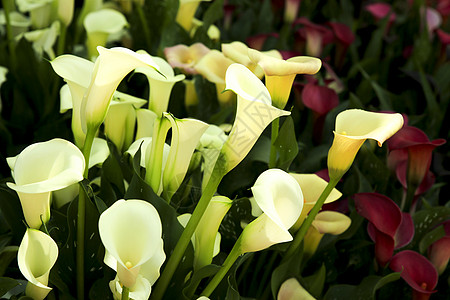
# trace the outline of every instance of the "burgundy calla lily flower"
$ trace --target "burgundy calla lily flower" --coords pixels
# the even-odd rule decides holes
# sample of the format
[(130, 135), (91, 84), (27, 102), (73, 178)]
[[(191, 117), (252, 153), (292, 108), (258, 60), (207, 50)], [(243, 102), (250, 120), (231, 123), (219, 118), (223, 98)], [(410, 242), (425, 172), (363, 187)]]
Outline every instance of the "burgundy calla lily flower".
[(429, 185), (433, 183), (433, 176), (429, 170), (431, 164), (432, 152), (436, 147), (442, 145), (446, 142), (445, 139), (438, 139), (430, 141), (425, 133), (416, 127), (406, 125), (388, 140), (388, 147), (389, 151), (388, 162), (389, 167), (395, 170), (399, 180), (405, 188), (413, 188), (416, 196), (419, 192), (424, 193)]
[(279, 34), (277, 33), (263, 33), (265, 34), (260, 34), (249, 37), (246, 39), (246, 43), (250, 48), (262, 51), (265, 43), (268, 38), (276, 38), (276, 40), (279, 36)]
[(389, 266), (394, 272), (401, 272), (401, 276), (413, 290), (413, 300), (425, 300), (430, 298), (431, 294), (435, 292), (434, 288), (436, 287), (438, 280), (438, 274), (432, 263), (423, 256), (416, 252), (409, 250), (398, 252), (391, 260)]
[(414, 235), (414, 225), (411, 216), (407, 213), (402, 213), (396, 203), (386, 196), (376, 193), (360, 193), (354, 195), (355, 206), (358, 213), (369, 221), (368, 228), (368, 234), (375, 244), (375, 256), (380, 266), (385, 266), (393, 254), (394, 250), (402, 247), (408, 244), (412, 239)]
[(383, 3), (379, 2), (380, 3), (373, 3), (366, 6), (365, 9), (372, 14), (372, 15), (377, 21), (382, 19), (388, 16), (389, 14), (389, 23), (390, 23), (394, 22), (396, 18), (396, 14), (392, 11), (392, 9), (391, 5), (387, 3)]
[(439, 274), (442, 274), (445, 270), (448, 264), (450, 257), (450, 220), (447, 220), (442, 224), (444, 228), (445, 232), (445, 236), (441, 238), (432, 244), (428, 249), (428, 256), (433, 265), (435, 266)]
[(350, 27), (343, 23), (335, 22), (328, 22), (327, 24), (331, 29), (334, 34), (337, 43), (336, 44), (335, 64), (339, 69), (343, 65), (345, 56), (347, 52), (348, 47), (354, 42), (355, 36)]
[(334, 38), (333, 32), (327, 27), (322, 25), (316, 24), (303, 17), (300, 17), (294, 21), (294, 25), (300, 24), (304, 26), (299, 28), (296, 32), (299, 40), (306, 44), (306, 54), (311, 56), (320, 57), (324, 46), (333, 42)]

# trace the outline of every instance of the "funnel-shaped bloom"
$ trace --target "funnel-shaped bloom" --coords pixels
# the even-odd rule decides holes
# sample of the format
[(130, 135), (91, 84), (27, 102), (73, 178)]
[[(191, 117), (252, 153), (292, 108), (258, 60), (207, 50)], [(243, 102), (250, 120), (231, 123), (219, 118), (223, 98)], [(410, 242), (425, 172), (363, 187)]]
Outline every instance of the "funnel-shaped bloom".
[(302, 24), (304, 27), (299, 28), (296, 33), (300, 40), (306, 43), (306, 47), (305, 52), (309, 55), (320, 57), (325, 46), (333, 42), (333, 33), (330, 29), (325, 26), (320, 24), (316, 24), (312, 22), (308, 19), (304, 17), (299, 17), (295, 22), (295, 24)]
[(351, 109), (341, 112), (336, 118), (336, 120), (333, 143), (328, 153), (328, 166), (330, 179), (337, 180), (341, 178), (350, 167), (359, 149), (366, 139), (375, 139), (381, 148), (383, 142), (389, 138), (399, 130), (403, 124), (403, 118), (401, 114), (383, 113), (372, 112), (356, 109)]
[(238, 95), (237, 100), (237, 110), (234, 123), (228, 138), (225, 142), (221, 152), (225, 156), (227, 163), (226, 171), (233, 169), (248, 153), (266, 127), (275, 119), (281, 116), (289, 115), (291, 113), (272, 106), (272, 101), (269, 92), (262, 82), (247, 68), (240, 64), (232, 64), (228, 69), (226, 75), (226, 88), (233, 91)]
[(106, 136), (114, 143), (119, 151), (122, 151), (130, 146), (134, 139), (134, 136), (136, 124), (136, 110), (145, 104), (148, 101), (135, 97), (116, 91), (113, 96), (111, 103), (104, 122)]
[[(319, 198), (322, 192), (329, 183), (315, 174), (301, 174), (289, 173), (299, 184), (303, 192), (303, 196), (304, 202), (302, 212), (298, 220), (293, 226), (293, 230), (297, 230), (301, 225), (307, 216), (310, 210), (312, 209)], [(334, 188), (326, 199), (324, 203), (330, 203), (335, 201), (339, 199), (343, 194)]]
[(33, 27), (37, 29), (48, 27), (52, 21), (52, 4), (53, 0), (39, 0), (35, 1), (23, 0), (17, 0), (17, 4), (19, 11), (24, 12), (28, 12), (30, 16)]
[(43, 56), (44, 51), (50, 59), (55, 59), (55, 54), (53, 48), (54, 45), (60, 32), (60, 23), (55, 20), (49, 27), (24, 33), (23, 36), (27, 41), (32, 42), (34, 50), (39, 57)]
[[(221, 46), (222, 52), (225, 56), (229, 58), (235, 62), (243, 65), (250, 69), (258, 78), (262, 79), (264, 75), (264, 70), (255, 62), (251, 60), (248, 54), (249, 47), (241, 41), (235, 41), (230, 43), (223, 43)], [(261, 53), (268, 55), (275, 58), (282, 59), (281, 53), (277, 50), (267, 51)]]
[(264, 71), (266, 85), (272, 98), (273, 104), (276, 107), (282, 109), (284, 108), (288, 100), (294, 79), (297, 74), (314, 74), (318, 72), (322, 64), (320, 59), (307, 56), (299, 56), (290, 58), (286, 60), (276, 58), (253, 49), (249, 49), (248, 54), (251, 60), (261, 66)]
[(198, 225), (194, 234), (195, 236), (194, 247), (195, 251), (194, 256), (194, 269), (197, 270), (211, 263), (213, 256), (219, 227), (225, 215), (232, 205), (232, 201), (228, 198), (223, 196), (214, 196), (210, 202)]
[(97, 46), (105, 46), (110, 35), (120, 32), (127, 24), (127, 21), (125, 17), (122, 13), (118, 11), (113, 9), (106, 8), (95, 11), (88, 13), (84, 19), (83, 23), (87, 34), (87, 40), (86, 42), (87, 46), (88, 54), (90, 58), (98, 56), (97, 49), (96, 51)]
[(439, 274), (443, 273), (447, 267), (450, 257), (450, 220), (447, 220), (442, 224), (444, 228), (445, 232), (445, 236), (444, 236), (432, 244), (428, 249), (428, 256), (430, 260), (433, 264), (437, 270)]
[(26, 295), (36, 300), (43, 300), (52, 289), (53, 288), (48, 287), (48, 280), (50, 271), (57, 259), (58, 255), (58, 248), (55, 242), (50, 236), (38, 230), (28, 228), (19, 247), (17, 256), (19, 269), (28, 282), (26, 289)]
[(261, 174), (257, 179), (252, 189), (255, 200), (264, 213), (245, 227), (241, 235), (241, 253), (253, 252), (262, 250), (278, 243), (290, 241), (293, 239), (291, 235), (288, 231), (297, 220), (302, 210), (303, 204), (303, 196), (301, 188), (294, 178), (287, 173), (279, 169), (269, 169)]
[[(135, 70), (135, 72), (145, 74), (149, 82), (150, 86), (149, 109), (156, 113), (156, 115), (160, 117), (163, 112), (167, 112), (168, 105), (171, 92), (173, 87), (175, 83), (184, 79), (185, 79), (185, 75), (175, 75), (173, 70), (171, 66), (163, 59), (158, 57), (151, 57), (154, 61), (159, 67), (159, 72), (153, 68), (149, 67), (140, 67)], [(137, 53), (148, 54), (144, 51)]]
[(190, 46), (188, 46), (181, 44), (170, 47), (164, 48), (164, 54), (166, 58), (168, 63), (174, 68), (180, 68), (184, 72), (188, 74), (198, 74), (194, 67), (199, 60), (211, 50), (202, 43), (195, 43)]
[(33, 144), (24, 149), (17, 157), (14, 164), (13, 175), (15, 183), (7, 183), (8, 187), (14, 190), (18, 193), (21, 203), (26, 222), (31, 228), (38, 228), (50, 219), (50, 195), (52, 191), (59, 190), (78, 182), (82, 180), (85, 167), (85, 161), (82, 153), (74, 144), (62, 139), (54, 139), (49, 141)]
[(438, 273), (432, 264), (423, 256), (416, 252), (410, 250), (406, 250), (396, 254), (391, 260), (389, 266), (394, 272), (401, 272), (401, 277), (410, 285), (413, 290), (413, 299), (425, 300), (430, 298), (431, 294), (435, 292), (434, 288), (436, 287), (438, 280)]
[(373, 3), (366, 6), (365, 9), (370, 13), (371, 13), (374, 18), (378, 21), (388, 16), (389, 16), (389, 23), (390, 23), (394, 22), (396, 18), (396, 14), (394, 13), (390, 4), (386, 3), (382, 3), (378, 2), (379, 3)]
[(145, 137), (151, 137), (153, 134), (155, 120), (156, 120), (158, 116), (152, 110), (146, 109), (139, 109), (136, 111), (137, 127), (136, 135), (135, 140)]
[[(10, 11), (9, 16), (9, 20), (13, 37), (15, 37), (21, 34), (26, 32), (31, 24), (31, 20), (29, 18), (22, 14), (16, 11)], [(0, 10), (0, 25), (4, 26), (5, 24), (6, 26), (6, 20), (4, 10)]]
[(100, 215), (99, 224), (99, 231), (101, 239), (106, 251), (105, 258), (105, 264), (117, 271), (120, 283), (124, 286), (131, 288), (135, 286), (136, 281), (139, 273), (148, 280), (150, 284), (153, 284), (159, 276), (159, 270), (165, 259), (165, 255), (163, 250), (162, 229), (161, 221), (157, 210), (149, 203), (144, 200), (118, 200)]
[(278, 300), (300, 300), (298, 299), (307, 300), (315, 300), (315, 298), (306, 290), (302, 287), (296, 278), (291, 278), (285, 281), (284, 281), (280, 288), (278, 292), (277, 299)]
[(393, 254), (394, 250), (402, 247), (408, 244), (412, 239), (414, 235), (414, 225), (411, 216), (407, 213), (402, 213), (399, 207), (389, 198), (383, 195), (375, 193), (360, 193), (354, 195), (356, 211), (369, 221), (368, 228), (369, 235), (375, 243), (375, 255), (378, 262), (381, 266), (385, 266)]
[(192, 155), (199, 142), (200, 138), (208, 127), (208, 124), (195, 119), (176, 119), (171, 114), (165, 113), (164, 116), (170, 121), (172, 130), (171, 146), (170, 151), (163, 175), (163, 192), (169, 200), (171, 198), (181, 184), (187, 172)]
[(228, 104), (231, 100), (234, 95), (228, 91), (224, 91), (225, 87), (225, 79), (227, 70), (230, 65), (233, 64), (233, 61), (225, 56), (223, 53), (217, 50), (211, 50), (195, 65), (194, 69), (209, 81), (216, 84), (216, 88), (217, 96), (219, 103), (224, 104)]
[(347, 216), (341, 213), (333, 211), (320, 211), (316, 216), (304, 239), (304, 259), (308, 259), (310, 257), (315, 253), (320, 242), (324, 234), (338, 235), (346, 231), (351, 224), (351, 219)]
[(388, 162), (391, 168), (395, 169), (399, 180), (405, 188), (411, 185), (415, 188), (418, 188), (424, 181), (429, 171), (432, 158), (432, 151), (438, 146), (443, 145), (446, 141), (443, 139), (438, 139), (430, 141), (424, 132), (415, 127), (409, 126), (405, 126), (397, 132), (388, 142), (389, 154)]
[[(83, 147), (86, 133), (83, 131), (81, 123), (81, 104), (85, 93), (90, 83), (94, 67), (94, 63), (83, 58), (72, 55), (62, 55), (50, 62), (54, 71), (66, 81), (70, 91), (70, 93), (65, 92), (62, 89), (61, 98), (61, 109), (65, 108), (66, 109), (72, 108), (72, 117), (71, 126), (74, 136), (76, 145), (81, 148)], [(70, 94), (71, 98), (70, 104), (64, 96)]]
[(176, 22), (181, 26), (188, 32), (191, 30), (192, 26), (192, 22), (196, 11), (201, 1), (212, 1), (210, 0), (180, 0), (179, 3), (178, 11), (176, 17)]

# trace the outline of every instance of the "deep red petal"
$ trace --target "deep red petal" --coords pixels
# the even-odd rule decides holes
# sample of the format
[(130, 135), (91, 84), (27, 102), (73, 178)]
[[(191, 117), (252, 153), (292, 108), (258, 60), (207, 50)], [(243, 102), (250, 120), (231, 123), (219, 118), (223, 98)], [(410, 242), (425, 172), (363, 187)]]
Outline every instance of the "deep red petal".
[(402, 221), (398, 229), (394, 238), (395, 242), (395, 249), (398, 249), (405, 246), (410, 243), (413, 238), (415, 229), (414, 230), (414, 225), (413, 220), (410, 214), (405, 212), (402, 212)]
[(339, 104), (339, 99), (335, 91), (325, 86), (321, 86), (314, 84), (309, 83), (304, 86), (302, 93), (302, 99), (305, 106), (316, 112), (320, 115), (324, 115), (334, 108)]

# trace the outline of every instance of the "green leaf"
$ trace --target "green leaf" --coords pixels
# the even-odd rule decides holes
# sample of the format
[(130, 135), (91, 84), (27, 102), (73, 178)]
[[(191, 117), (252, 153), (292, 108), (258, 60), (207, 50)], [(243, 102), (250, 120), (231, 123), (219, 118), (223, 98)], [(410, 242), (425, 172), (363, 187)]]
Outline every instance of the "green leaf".
[(428, 233), (420, 240), (419, 245), (419, 252), (424, 253), (428, 248), (432, 244), (443, 237), (446, 236), (446, 233), (443, 225), (442, 225), (432, 230)]
[(202, 279), (209, 277), (210, 277), (216, 274), (220, 268), (220, 266), (212, 264), (211, 264), (204, 267), (203, 267), (194, 273), (186, 287), (183, 290), (183, 295), (188, 299), (192, 298), (195, 292), (195, 290), (191, 290), (198, 287)]
[(304, 278), (305, 283), (305, 287), (307, 287), (307, 291), (313, 296), (317, 298), (321, 295), (324, 287), (326, 276), (326, 269), (324, 264), (322, 264), (320, 268), (312, 275)]
[(283, 282), (292, 277), (299, 277), (301, 272), (302, 265), (303, 247), (303, 243), (291, 256), (285, 259), (283, 263), (276, 267), (272, 273), (271, 282), (271, 288), (274, 299), (276, 299), (277, 294), (279, 289)]
[(423, 238), (435, 227), (450, 217), (450, 208), (446, 207), (438, 206), (440, 207), (434, 207), (416, 212), (413, 216), (413, 219), (415, 227), (415, 232), (414, 237), (410, 245), (411, 249), (412, 248), (416, 247)]
[[(9, 265), (17, 256), (18, 246), (8, 246), (4, 248), (3, 248), (1, 252), (0, 253), (0, 276), (4, 275), (6, 270)], [(1, 292), (0, 295), (2, 295)]]
[(13, 288), (20, 284), (18, 281), (12, 278), (4, 277), (0, 277), (0, 294), (1, 296), (5, 294)]
[(298, 154), (299, 150), (296, 138), (294, 123), (292, 117), (288, 116), (281, 127), (279, 131), (278, 136), (274, 144), (277, 150), (278, 156), (276, 166), (281, 169), (287, 170), (292, 162)]

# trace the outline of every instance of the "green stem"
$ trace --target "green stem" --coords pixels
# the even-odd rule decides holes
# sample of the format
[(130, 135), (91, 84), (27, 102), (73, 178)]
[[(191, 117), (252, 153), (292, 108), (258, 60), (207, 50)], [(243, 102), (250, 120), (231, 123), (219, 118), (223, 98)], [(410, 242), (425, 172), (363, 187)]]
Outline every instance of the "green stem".
[(402, 199), (401, 207), (400, 207), (402, 211), (409, 212), (410, 212), (412, 203), (414, 200), (416, 189), (417, 189), (417, 185), (411, 184), (410, 183), (407, 187), (406, 197)]
[(231, 251), (224, 262), (221, 268), (214, 276), (205, 289), (201, 294), (203, 296), (209, 297), (222, 280), (223, 278), (228, 272), (233, 265), (237, 258), (242, 254), (240, 246), (241, 246), (241, 239), (242, 235), (241, 235), (236, 242), (233, 247)]
[(224, 175), (222, 171), (218, 171), (222, 168), (217, 167), (220, 163), (215, 165), (213, 173), (200, 199), (195, 208), (189, 221), (175, 247), (151, 295), (151, 300), (158, 300), (162, 298), (182, 258), (194, 232), (210, 201), (216, 191), (219, 184)]
[(271, 145), (269, 163), (269, 168), (274, 168), (276, 165), (277, 154), (277, 150), (275, 146), (275, 143), (277, 139), (279, 131), (279, 118), (275, 118), (277, 119), (274, 119), (271, 126), (272, 126), (271, 137)]
[(299, 229), (296, 234), (292, 242), (286, 252), (284, 259), (286, 259), (292, 255), (300, 245), (310, 226), (318, 213), (322, 207), (326, 199), (329, 195), (338, 182), (339, 182), (340, 178), (335, 179), (330, 179), (330, 180), (325, 188), (314, 206), (311, 210)]
[[(87, 196), (82, 186), (80, 184), (79, 193), (78, 203), (77, 226), (77, 244), (76, 248), (77, 286), (77, 299), (84, 300), (84, 250), (85, 226), (86, 202)], [(88, 128), (87, 132), (84, 146), (82, 150), (85, 160), (85, 165), (84, 178), (88, 178), (89, 164), (89, 159), (94, 137), (98, 128)]]
[(7, 35), (9, 52), (11, 64), (11, 69), (15, 68), (16, 62), (15, 43), (13, 33), (12, 35), (12, 30), (10, 20), (10, 10), (12, 5), (10, 5), (11, 2), (7, 0), (2, 0), (2, 4), (4, 9), (4, 13), (6, 22), (6, 33)]
[(128, 287), (123, 286), (121, 300), (129, 300), (129, 291), (130, 291)]
[(67, 26), (62, 22), (60, 22), (60, 34), (58, 40), (57, 50), (57, 54), (58, 56), (64, 53), (65, 49), (66, 36), (67, 30)]

